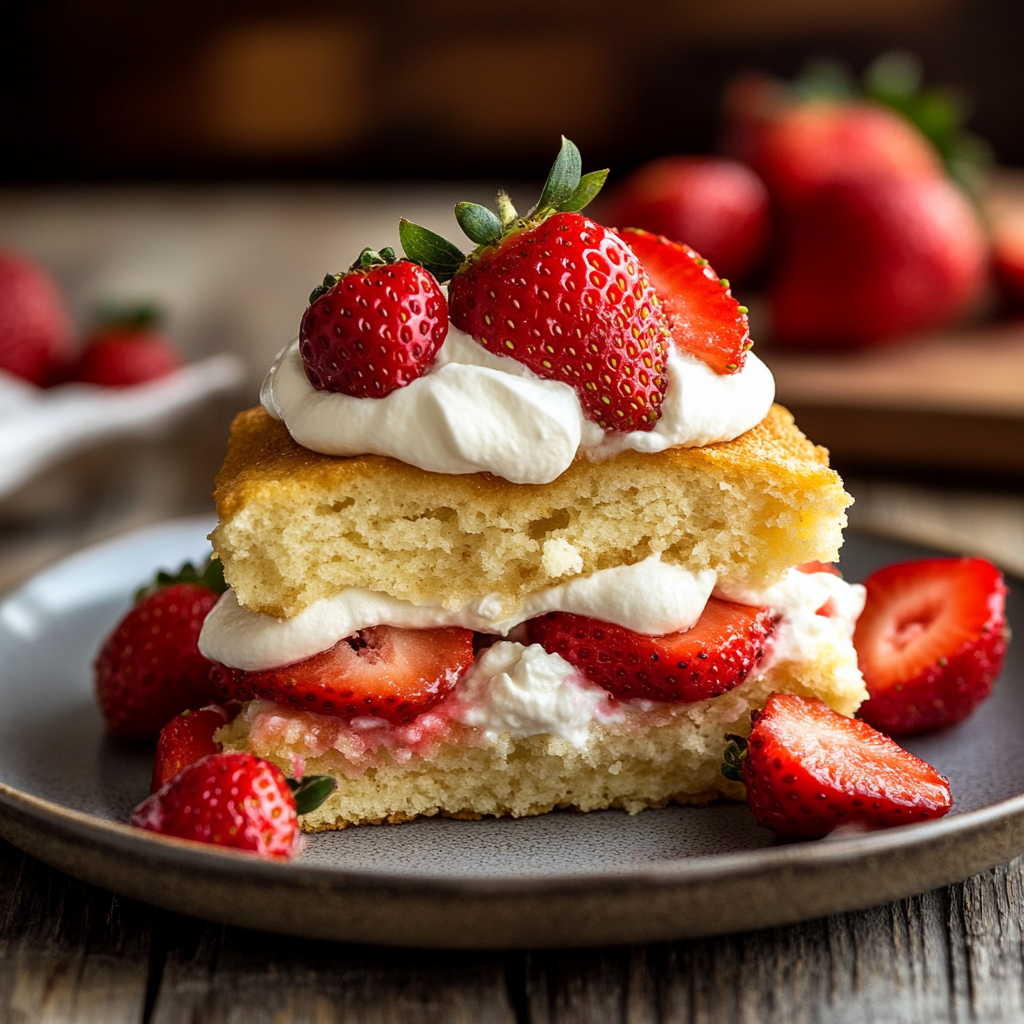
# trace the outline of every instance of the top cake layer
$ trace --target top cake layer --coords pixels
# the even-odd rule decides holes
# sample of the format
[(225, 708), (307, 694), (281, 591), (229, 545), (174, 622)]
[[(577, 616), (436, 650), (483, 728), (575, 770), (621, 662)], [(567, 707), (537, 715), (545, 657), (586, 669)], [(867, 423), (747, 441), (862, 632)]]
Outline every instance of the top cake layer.
[(654, 455), (625, 452), (599, 462), (580, 455), (556, 481), (541, 485), (514, 484), (488, 473), (457, 475), (431, 473), (384, 456), (330, 457), (303, 448), (260, 407), (236, 416), (215, 495), (220, 522), (211, 538), (242, 606), (284, 619), (353, 585), (412, 601), (437, 601), (452, 609), (483, 595), (496, 594), (512, 608), (525, 597), (577, 575), (640, 561), (658, 552), (664, 561), (695, 570), (714, 569), (723, 584), (761, 587), (774, 582), (787, 567), (807, 560), (835, 560), (850, 498), (828, 463), (827, 451), (808, 442), (786, 410), (776, 405), (758, 426), (730, 442), (699, 448), (674, 448)]

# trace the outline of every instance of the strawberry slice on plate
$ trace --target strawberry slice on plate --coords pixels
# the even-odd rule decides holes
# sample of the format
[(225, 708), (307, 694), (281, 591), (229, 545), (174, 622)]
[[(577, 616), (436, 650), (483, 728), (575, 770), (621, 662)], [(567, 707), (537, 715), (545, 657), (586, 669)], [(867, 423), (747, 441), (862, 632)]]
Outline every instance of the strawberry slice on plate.
[(658, 295), (674, 341), (679, 348), (701, 360), (719, 375), (735, 373), (742, 368), (752, 344), (746, 307), (740, 305), (730, 292), (728, 280), (719, 278), (708, 262), (688, 246), (636, 228), (626, 228), (618, 232), (640, 261)]
[(387, 626), (378, 626), (358, 631), (328, 650), (289, 666), (261, 671), (245, 671), (218, 666), (211, 678), (224, 699), (249, 700), (257, 697), (313, 712), (348, 719), (363, 717), (382, 718), (394, 724), (406, 723), (436, 705), (454, 686), (459, 676), (473, 661), (473, 632), (464, 628), (410, 629)]
[(1006, 588), (1000, 571), (988, 561), (979, 558), (939, 559), (893, 564), (873, 573), (865, 582), (867, 599), (853, 639), (870, 697), (858, 712), (867, 722), (893, 735), (917, 733), (963, 720), (989, 693), (1002, 665), (1009, 637), (1004, 610)]
[(650, 636), (592, 618), (556, 611), (527, 622), (530, 643), (539, 643), (548, 653), (557, 653), (579, 670), (586, 678), (621, 700), (643, 699), (675, 703), (689, 703), (713, 697), (740, 684), (765, 652), (765, 644), (777, 618), (770, 610), (711, 598), (697, 623), (689, 630), (663, 636)]
[(894, 741), (862, 721), (840, 715), (818, 698), (776, 693), (770, 696), (763, 711), (752, 713), (753, 727), (742, 753), (740, 739), (726, 752), (725, 775), (746, 783), (748, 803), (760, 825), (788, 838), (818, 838), (845, 824), (875, 829), (940, 817), (953, 805), (947, 780), (931, 766), (898, 746)]

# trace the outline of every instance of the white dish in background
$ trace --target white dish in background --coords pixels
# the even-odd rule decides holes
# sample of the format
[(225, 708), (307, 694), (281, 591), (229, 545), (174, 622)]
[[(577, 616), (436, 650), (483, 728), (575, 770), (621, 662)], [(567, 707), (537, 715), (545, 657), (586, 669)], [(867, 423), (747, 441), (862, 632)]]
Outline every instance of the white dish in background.
[(54, 463), (85, 448), (121, 437), (158, 436), (181, 414), (217, 394), (228, 392), (240, 386), (246, 375), (245, 363), (237, 356), (224, 354), (202, 359), (156, 381), (124, 388), (107, 388), (94, 385), (70, 383), (44, 390), (0, 372), (0, 497), (5, 496)]

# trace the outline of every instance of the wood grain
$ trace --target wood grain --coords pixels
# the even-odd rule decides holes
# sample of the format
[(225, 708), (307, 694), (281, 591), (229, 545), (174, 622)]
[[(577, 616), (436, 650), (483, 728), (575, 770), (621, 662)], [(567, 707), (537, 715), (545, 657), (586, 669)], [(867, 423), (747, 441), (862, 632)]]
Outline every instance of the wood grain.
[(93, 1024), (471, 1024), (733, 1024), (837, 1022), (844, 1024), (979, 1022), (994, 1024), (1024, 1020), (1024, 858), (944, 890), (869, 910), (766, 931), (685, 942), (603, 950), (465, 954), (308, 942), (209, 924), (124, 900), (70, 879), (0, 842), (0, 1021)]

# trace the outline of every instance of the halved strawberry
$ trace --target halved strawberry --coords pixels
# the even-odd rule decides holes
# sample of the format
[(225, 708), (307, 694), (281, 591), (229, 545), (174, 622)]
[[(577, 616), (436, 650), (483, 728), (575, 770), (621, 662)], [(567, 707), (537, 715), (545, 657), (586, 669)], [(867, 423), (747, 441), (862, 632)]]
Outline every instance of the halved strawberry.
[(224, 699), (248, 700), (257, 697), (325, 715), (349, 719), (357, 717), (380, 717), (396, 724), (407, 722), (435, 705), (452, 689), (459, 676), (473, 661), (473, 632), (464, 628), (415, 629), (379, 626), (360, 631), (338, 642), (334, 647), (290, 666), (262, 671), (245, 671), (218, 666), (211, 678)]
[(807, 561), (796, 566), (796, 570), (802, 573), (808, 574), (825, 573), (841, 578), (842, 574), (838, 568), (834, 563), (817, 561)]
[(744, 754), (728, 750), (723, 770), (728, 777), (738, 779), (741, 767), (749, 804), (759, 824), (789, 838), (817, 838), (843, 825), (853, 824), (874, 829), (939, 817), (948, 812), (952, 803), (948, 781), (931, 766), (898, 746), (894, 741), (862, 721), (840, 715), (818, 698), (776, 693), (770, 696), (763, 711), (752, 713), (753, 725)]
[(732, 603), (711, 598), (697, 623), (688, 631), (652, 637), (592, 618), (556, 611), (531, 620), (526, 624), (530, 642), (539, 644), (550, 653), (556, 653), (580, 670), (589, 680), (622, 700), (639, 699), (678, 703), (696, 702), (722, 693), (742, 683), (765, 650), (766, 639), (774, 627), (776, 615), (767, 609)]
[(987, 696), (1002, 665), (1009, 637), (1004, 612), (1006, 588), (998, 568), (982, 558), (933, 559), (889, 565), (868, 577), (866, 604), (853, 636), (859, 662), (870, 696), (858, 712), (865, 720), (893, 735), (921, 732), (962, 720)]
[(746, 307), (740, 305), (730, 292), (728, 280), (719, 278), (708, 262), (688, 246), (636, 228), (627, 228), (617, 231), (640, 261), (658, 295), (674, 341), (680, 349), (700, 359), (718, 374), (732, 374), (744, 366), (747, 351), (752, 347)]
[(204, 757), (222, 751), (222, 745), (214, 740), (214, 735), (217, 730), (235, 718), (241, 706), (237, 701), (226, 705), (210, 705), (195, 711), (186, 710), (170, 721), (161, 731), (157, 741), (156, 756), (150, 792), (155, 792), (186, 768)]

